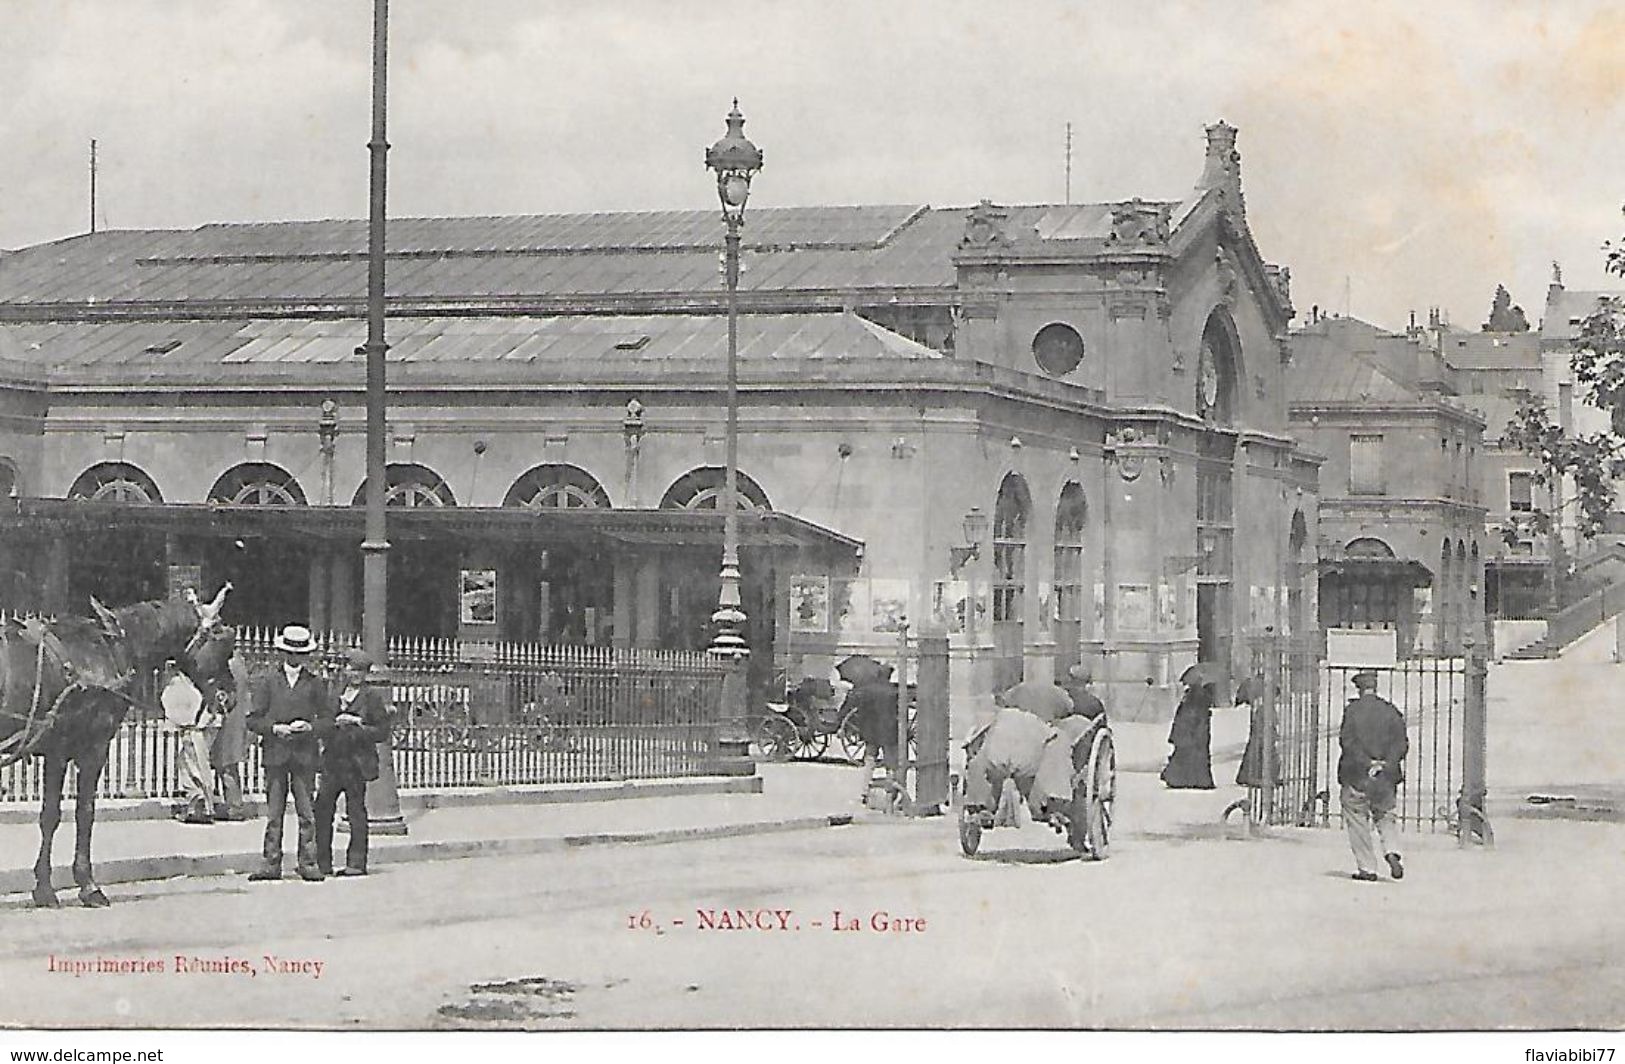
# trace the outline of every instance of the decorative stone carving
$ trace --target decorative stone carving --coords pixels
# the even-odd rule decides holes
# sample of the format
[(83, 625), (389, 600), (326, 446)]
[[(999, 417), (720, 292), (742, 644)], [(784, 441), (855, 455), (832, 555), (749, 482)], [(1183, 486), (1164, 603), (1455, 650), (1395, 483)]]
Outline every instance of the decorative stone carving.
[(1265, 265), (1265, 271), (1277, 298), (1283, 307), (1291, 308), (1291, 272), (1289, 267), (1274, 265)]
[(1111, 230), (1105, 242), (1109, 245), (1157, 245), (1166, 243), (1169, 236), (1170, 208), (1163, 204), (1149, 203), (1139, 198), (1111, 205)]
[(1233, 307), (1237, 298), (1239, 287), (1239, 277), (1236, 269), (1229, 256), (1221, 247), (1215, 254), (1215, 271), (1218, 281), (1220, 302), (1229, 307)]
[(984, 198), (967, 215), (965, 231), (959, 247), (963, 250), (989, 250), (1007, 243), (1004, 223), (1008, 216), (1008, 211)]

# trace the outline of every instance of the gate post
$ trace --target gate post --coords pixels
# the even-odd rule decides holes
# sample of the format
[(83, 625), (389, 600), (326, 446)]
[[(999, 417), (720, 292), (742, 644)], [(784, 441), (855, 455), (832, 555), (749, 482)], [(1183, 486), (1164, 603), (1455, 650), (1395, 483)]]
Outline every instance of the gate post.
[(906, 676), (906, 670), (909, 625), (906, 618), (900, 617), (898, 621), (896, 661), (894, 672), (896, 696), (896, 719), (895, 723), (897, 740), (893, 753), (892, 769), (895, 795), (898, 801), (897, 811), (904, 811), (908, 806), (908, 774), (911, 766), (908, 754), (909, 704)]
[(1465, 699), (1463, 733), (1463, 764), (1462, 787), (1457, 800), (1457, 827), (1458, 845), (1465, 847), (1476, 840), (1486, 846), (1493, 845), (1493, 833), (1485, 809), (1487, 794), (1487, 709), (1486, 694), (1487, 664), (1470, 627), (1465, 634)]
[(916, 719), (918, 758), (914, 812), (918, 815), (938, 815), (948, 801), (948, 775), (950, 742), (949, 703), (949, 642), (946, 634), (920, 637), (918, 650), (917, 697)]
[(1281, 654), (1272, 641), (1266, 641), (1262, 666), (1263, 686), (1262, 703), (1259, 708), (1260, 740), (1259, 764), (1261, 775), (1259, 795), (1260, 814), (1250, 819), (1255, 828), (1260, 822), (1267, 826), (1276, 822), (1275, 792), (1278, 761), (1276, 745), (1277, 723), (1276, 705), (1283, 686), (1280, 666)]

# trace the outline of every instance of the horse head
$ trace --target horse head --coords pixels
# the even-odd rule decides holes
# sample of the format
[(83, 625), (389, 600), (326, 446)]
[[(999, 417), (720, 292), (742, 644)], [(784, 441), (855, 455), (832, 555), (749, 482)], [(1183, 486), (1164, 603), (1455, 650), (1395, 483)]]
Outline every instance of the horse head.
[(235, 648), (235, 629), (217, 624), (208, 628), (200, 638), (196, 638), (175, 661), (217, 713), (225, 713), (236, 695), (236, 673), (232, 667)]

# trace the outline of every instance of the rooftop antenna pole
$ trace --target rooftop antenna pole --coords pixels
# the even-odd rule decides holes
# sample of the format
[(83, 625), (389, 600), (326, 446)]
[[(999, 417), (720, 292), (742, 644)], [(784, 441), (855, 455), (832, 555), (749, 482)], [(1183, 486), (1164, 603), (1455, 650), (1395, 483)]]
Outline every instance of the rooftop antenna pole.
[(90, 232), (94, 234), (97, 230), (97, 143), (96, 139), (91, 139), (89, 157), (89, 197), (90, 219)]
[(1072, 150), (1072, 122), (1066, 122), (1065, 151), (1065, 201), (1068, 206), (1071, 202)]
[(1351, 276), (1346, 274), (1345, 277), (1344, 308), (1343, 315), (1345, 319), (1351, 317)]

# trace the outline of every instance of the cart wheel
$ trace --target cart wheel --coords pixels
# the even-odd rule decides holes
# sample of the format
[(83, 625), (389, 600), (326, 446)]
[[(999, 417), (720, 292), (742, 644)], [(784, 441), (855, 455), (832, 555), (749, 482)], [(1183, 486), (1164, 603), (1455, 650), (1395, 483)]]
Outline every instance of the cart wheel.
[(774, 762), (784, 762), (792, 756), (797, 739), (796, 729), (787, 721), (776, 715), (771, 715), (762, 719), (758, 726), (756, 740), (764, 758)]
[(857, 764), (864, 762), (868, 749), (854, 718), (850, 717), (841, 726), (837, 735), (843, 757), (848, 761)]
[(1087, 764), (1075, 786), (1070, 840), (1074, 848), (1098, 861), (1106, 859), (1109, 853), (1115, 791), (1116, 774), (1114, 745), (1109, 731), (1102, 729), (1093, 738)]
[(815, 759), (821, 756), (827, 751), (829, 743), (829, 734), (796, 729), (792, 748), (796, 758), (809, 759)]
[(965, 857), (974, 856), (977, 852), (983, 830), (979, 813), (968, 811), (961, 801), (958, 812), (958, 825), (960, 844)]

